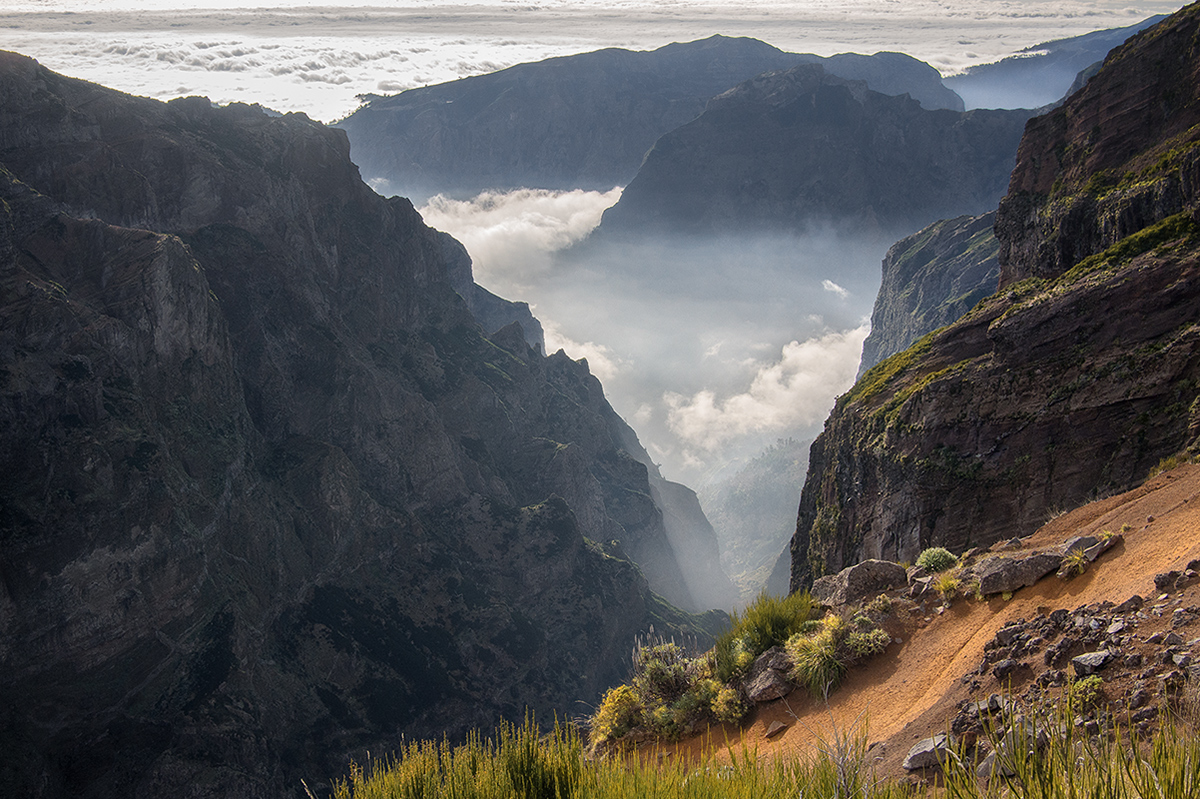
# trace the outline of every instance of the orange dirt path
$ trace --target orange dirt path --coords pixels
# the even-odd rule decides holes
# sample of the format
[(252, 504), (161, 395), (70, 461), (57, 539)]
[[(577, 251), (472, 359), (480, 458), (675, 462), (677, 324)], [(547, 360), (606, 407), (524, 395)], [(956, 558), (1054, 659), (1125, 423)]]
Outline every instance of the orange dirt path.
[[(931, 599), (924, 614), (919, 606), (909, 617), (892, 620), (889, 632), (903, 640), (864, 666), (852, 671), (826, 704), (797, 689), (789, 697), (759, 707), (749, 724), (741, 729), (727, 725), (710, 733), (712, 743), (724, 745), (725, 751), (751, 749), (761, 758), (803, 758), (815, 754), (820, 739), (831, 740), (835, 728), (846, 733), (860, 717), (869, 720), (869, 737), (882, 775), (902, 776), (900, 765), (913, 742), (946, 729), (958, 703), (969, 696), (961, 678), (982, 661), (985, 644), (1010, 620), (1031, 618), (1039, 613), (1105, 601), (1119, 603), (1136, 593), (1149, 601), (1155, 598), (1154, 574), (1172, 569), (1183, 569), (1188, 561), (1200, 558), (1200, 465), (1185, 465), (1152, 479), (1136, 490), (1088, 504), (1052, 520), (1023, 542), (1025, 549), (1054, 546), (1073, 536), (1132, 526), (1122, 542), (1100, 557), (1083, 575), (1065, 582), (1053, 575), (1015, 593), (1008, 602), (997, 596), (985, 601), (958, 599), (950, 609), (938, 614)], [(695, 757), (709, 744), (703, 736), (667, 749), (676, 757)], [(764, 733), (774, 720), (789, 725), (783, 734), (767, 740)], [(985, 690), (1000, 690), (993, 676), (982, 677)]]

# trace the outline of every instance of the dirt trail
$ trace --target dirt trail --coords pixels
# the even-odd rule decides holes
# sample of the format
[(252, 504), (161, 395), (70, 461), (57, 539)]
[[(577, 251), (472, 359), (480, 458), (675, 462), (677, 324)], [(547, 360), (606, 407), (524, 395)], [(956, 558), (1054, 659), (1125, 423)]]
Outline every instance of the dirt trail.
[[(1132, 527), (1121, 543), (1099, 558), (1084, 575), (1066, 582), (1053, 575), (1015, 593), (1008, 602), (997, 596), (986, 601), (958, 599), (950, 609), (938, 614), (931, 599), (925, 614), (919, 607), (906, 619), (897, 619), (893, 635), (903, 639), (867, 665), (851, 673), (825, 704), (797, 689), (788, 698), (759, 707), (751, 723), (741, 730), (728, 726), (711, 734), (736, 751), (746, 746), (764, 757), (804, 757), (814, 753), (819, 737), (829, 740), (834, 729), (849, 730), (860, 716), (869, 717), (869, 741), (883, 745), (876, 752), (883, 775), (901, 776), (900, 764), (914, 741), (946, 729), (958, 703), (969, 696), (961, 678), (981, 663), (985, 645), (1005, 623), (1061, 608), (1070, 609), (1107, 600), (1118, 604), (1136, 593), (1149, 600), (1155, 596), (1154, 576), (1200, 557), (1200, 465), (1186, 465), (1160, 476), (1125, 494), (1088, 504), (1052, 520), (1023, 542), (1025, 549), (1053, 546), (1075, 535)], [(691, 740), (677, 746), (677, 756), (695, 755), (705, 746), (703, 740)], [(774, 720), (789, 725), (784, 733), (768, 740), (765, 732)], [(983, 677), (984, 690), (1000, 690), (993, 677)]]

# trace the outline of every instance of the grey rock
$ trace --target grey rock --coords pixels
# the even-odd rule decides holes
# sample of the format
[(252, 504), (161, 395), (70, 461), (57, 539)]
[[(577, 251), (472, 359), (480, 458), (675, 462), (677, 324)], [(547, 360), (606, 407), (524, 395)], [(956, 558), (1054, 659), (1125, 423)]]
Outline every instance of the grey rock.
[(1038, 580), (1057, 569), (1062, 561), (1062, 557), (1054, 553), (1042, 552), (1022, 558), (994, 558), (977, 565), (976, 570), (980, 584), (980, 592), (986, 595), (1015, 591), (1021, 588), (1035, 584)]
[(1093, 674), (1102, 669), (1107, 665), (1112, 658), (1112, 654), (1106, 650), (1100, 650), (1093, 652), (1085, 653), (1072, 658), (1071, 662), (1076, 674), (1080, 676), (1085, 676)]
[(744, 682), (744, 689), (748, 700), (757, 703), (771, 701), (788, 695), (796, 686), (785, 676), (793, 665), (784, 648), (776, 646), (761, 654), (753, 663)]
[(1133, 595), (1114, 609), (1114, 612), (1121, 614), (1126, 614), (1140, 610), (1144, 604), (1144, 599), (1139, 595)]
[(1156, 588), (1160, 591), (1167, 591), (1173, 589), (1181, 574), (1178, 570), (1171, 570), (1171, 571), (1155, 574), (1154, 581)]
[(879, 593), (906, 585), (907, 579), (906, 570), (897, 563), (883, 560), (866, 560), (842, 570), (836, 574), (820, 578), (813, 583), (812, 594), (820, 602), (835, 606), (878, 595)]
[(954, 756), (953, 751), (953, 743), (947, 734), (942, 733), (919, 741), (911, 748), (902, 764), (903, 768), (910, 771), (928, 768), (940, 768), (941, 764)]

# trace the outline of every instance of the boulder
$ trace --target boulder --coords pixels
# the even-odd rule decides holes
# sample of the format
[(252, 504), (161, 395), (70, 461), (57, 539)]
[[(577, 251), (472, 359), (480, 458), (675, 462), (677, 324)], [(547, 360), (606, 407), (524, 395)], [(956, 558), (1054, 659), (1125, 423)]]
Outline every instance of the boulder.
[(1071, 662), (1077, 676), (1085, 676), (1093, 674), (1105, 667), (1112, 658), (1112, 654), (1106, 650), (1100, 650), (1079, 655), (1073, 658)]
[(985, 595), (1014, 591), (1023, 587), (1033, 585), (1044, 576), (1056, 570), (1062, 562), (1062, 555), (1042, 551), (1023, 558), (994, 558), (977, 565), (976, 570), (980, 585), (980, 592)]
[(786, 676), (792, 665), (791, 661), (782, 647), (776, 646), (761, 654), (753, 663), (744, 682), (744, 687), (748, 700), (757, 703), (766, 702), (786, 696), (794, 689), (794, 685)]
[(878, 595), (882, 592), (907, 585), (907, 573), (904, 567), (890, 561), (866, 560), (842, 570), (836, 574), (819, 578), (813, 583), (811, 594), (821, 602), (828, 605), (840, 605)]
[(944, 762), (954, 757), (953, 748), (953, 741), (945, 733), (940, 733), (929, 738), (924, 739), (915, 744), (910, 750), (903, 763), (903, 768), (910, 771), (927, 768), (938, 767)]

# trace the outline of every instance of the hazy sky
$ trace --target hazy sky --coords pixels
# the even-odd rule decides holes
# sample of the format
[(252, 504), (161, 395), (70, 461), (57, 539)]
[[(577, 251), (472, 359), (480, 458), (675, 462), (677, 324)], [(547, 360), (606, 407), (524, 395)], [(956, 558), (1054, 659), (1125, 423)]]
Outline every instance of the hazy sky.
[[(88, 0), (0, 0), (4, 47), (33, 56), (54, 70), (159, 99), (202, 93), (217, 102), (244, 101), (332, 121), (354, 110), (362, 93), (387, 93), (502, 68), (516, 63), (611, 46), (646, 49), (716, 34), (754, 36), (787, 50), (816, 53), (905, 51), (948, 73), (1057, 38), (1131, 24), (1151, 15), (1176, 10), (1182, 3), (1065, 0), (1052, 4), (1022, 0), (737, 0), (482, 0), (476, 3), (412, 0), (377, 6), (298, 0), (254, 0), (238, 6), (226, 0)], [(429, 223), (462, 239), (475, 259), (478, 282), (505, 297), (530, 301), (546, 327), (549, 346), (589, 360), (615, 407), (631, 422), (667, 476), (698, 485), (706, 474), (753, 455), (780, 436), (808, 437), (817, 433), (834, 397), (852, 383), (887, 241), (848, 241), (818, 234), (798, 239), (663, 242), (661, 248), (585, 263), (552, 258), (552, 254), (583, 238), (621, 193), (516, 191), (463, 201), (436, 199), (421, 210)]]

